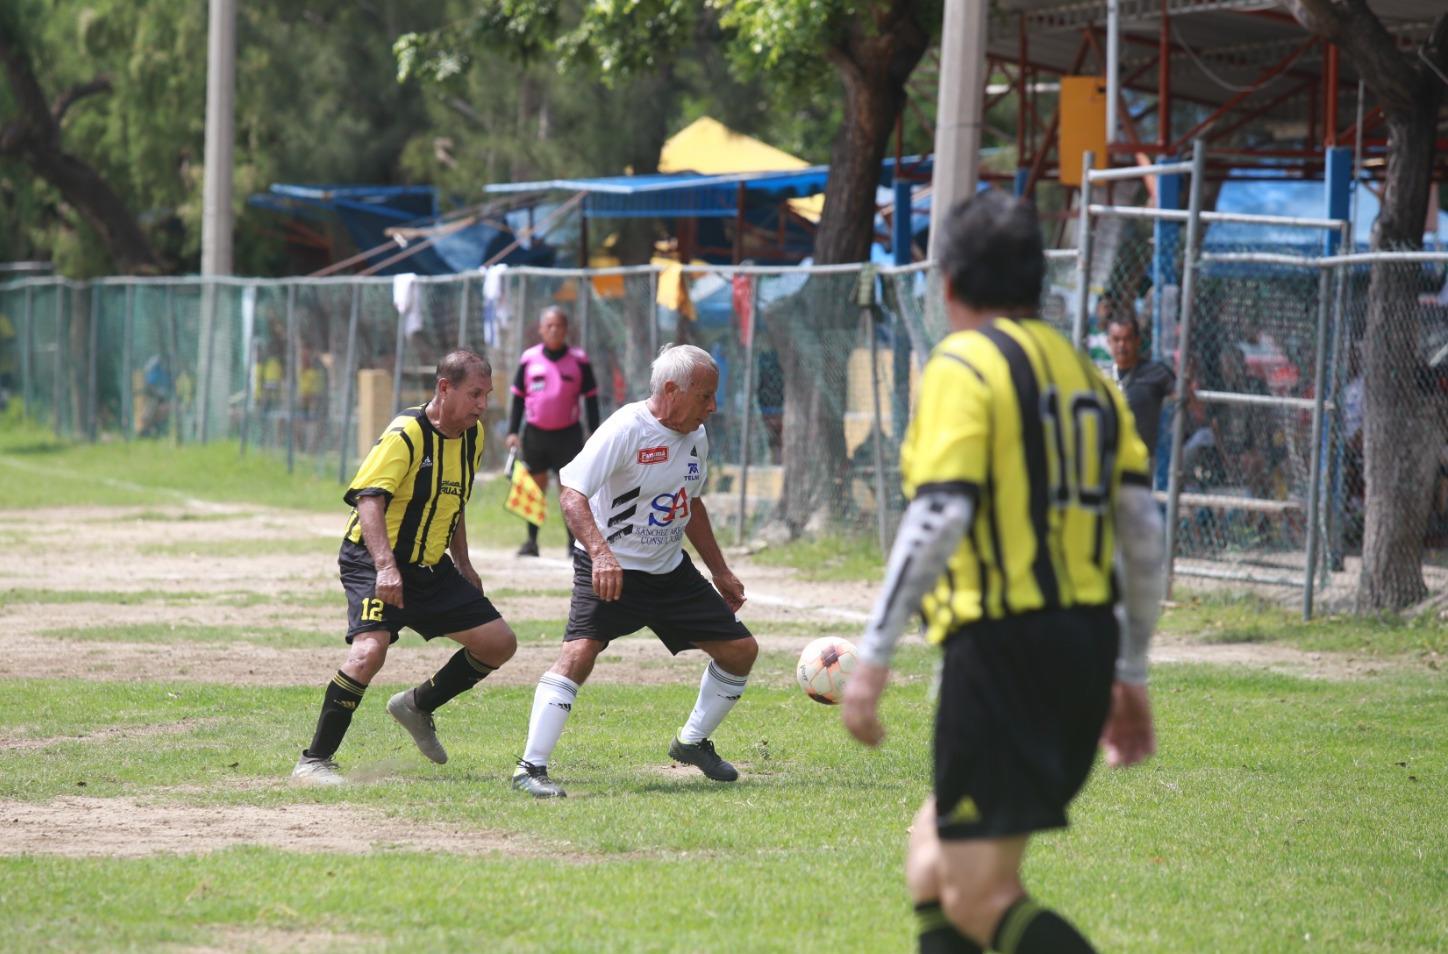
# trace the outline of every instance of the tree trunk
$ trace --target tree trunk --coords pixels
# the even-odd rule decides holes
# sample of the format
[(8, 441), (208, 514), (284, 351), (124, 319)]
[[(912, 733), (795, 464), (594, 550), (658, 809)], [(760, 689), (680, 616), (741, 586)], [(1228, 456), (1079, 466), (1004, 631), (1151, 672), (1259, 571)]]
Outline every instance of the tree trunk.
[[(1426, 376), (1416, 323), (1419, 268), (1401, 263), (1375, 264), (1370, 280), (1365, 338), (1365, 406), (1364, 429), (1365, 526), (1358, 606), (1364, 612), (1397, 610), (1421, 601), (1428, 594), (1421, 568), (1424, 535), (1431, 502), (1432, 478), (1442, 440), (1435, 408), (1423, 384)], [(1389, 118), (1388, 165), (1382, 209), (1374, 230), (1373, 247), (1384, 251), (1420, 247), (1434, 153), (1439, 94), (1425, 88), (1411, 114)]]
[(59, 192), (66, 202), (74, 207), (99, 236), (120, 272), (153, 273), (159, 270), (159, 261), (137, 220), (104, 178), (91, 166), (63, 149), (61, 142), (61, 122), (67, 109), (81, 97), (110, 89), (104, 80), (81, 85), (61, 95), (53, 107), (46, 102), (27, 52), (12, 20), (0, 17), (0, 56), (19, 115), (0, 129), (0, 155), (16, 155)]
[[(838, 495), (849, 488), (844, 427), (848, 360), (860, 314), (850, 295), (855, 282), (831, 275), (813, 278), (772, 323), (785, 379), (782, 456), (785, 477), (779, 517), (794, 537), (819, 514), (838, 514)], [(873, 238), (880, 165), (905, 100), (905, 83), (929, 45), (929, 34), (915, 21), (911, 3), (895, 0), (871, 24), (857, 24), (828, 54), (845, 90), (841, 128), (833, 146), (824, 209), (814, 247), (816, 264), (867, 262)]]

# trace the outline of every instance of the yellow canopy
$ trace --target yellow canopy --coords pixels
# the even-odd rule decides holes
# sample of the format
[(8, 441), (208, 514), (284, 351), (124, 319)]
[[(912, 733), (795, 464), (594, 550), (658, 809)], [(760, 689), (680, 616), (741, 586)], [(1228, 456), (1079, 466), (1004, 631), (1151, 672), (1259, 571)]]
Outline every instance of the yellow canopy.
[[(753, 172), (784, 171), (809, 168), (808, 162), (751, 137), (734, 132), (718, 121), (706, 116), (699, 118), (666, 141), (660, 153), (659, 171), (663, 173), (692, 171), (707, 175)], [(818, 221), (823, 208), (823, 194), (789, 201), (790, 207), (798, 214), (812, 221)]]

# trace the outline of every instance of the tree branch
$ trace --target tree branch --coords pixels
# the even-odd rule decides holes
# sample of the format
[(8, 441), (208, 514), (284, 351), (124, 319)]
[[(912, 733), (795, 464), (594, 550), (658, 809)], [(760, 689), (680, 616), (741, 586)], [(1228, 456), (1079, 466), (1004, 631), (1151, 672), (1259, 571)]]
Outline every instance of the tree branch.
[(1287, 0), (1293, 14), (1310, 32), (1339, 46), (1350, 58), (1367, 85), (1382, 103), (1385, 112), (1402, 114), (1413, 112), (1418, 84), (1417, 72), (1398, 48), (1397, 43), (1363, 0)]
[(54, 143), (58, 138), (58, 129), (55, 125), (25, 48), (12, 33), (9, 24), (4, 18), (0, 18), (0, 56), (19, 115), (12, 126), (20, 126), (20, 131), (12, 136), (10, 128), (5, 131), (7, 140), (18, 142), (39, 140)]
[(56, 126), (60, 126), (66, 113), (73, 104), (88, 96), (112, 91), (113, 87), (110, 79), (103, 74), (88, 82), (74, 86), (58, 96), (50, 109), (50, 114)]

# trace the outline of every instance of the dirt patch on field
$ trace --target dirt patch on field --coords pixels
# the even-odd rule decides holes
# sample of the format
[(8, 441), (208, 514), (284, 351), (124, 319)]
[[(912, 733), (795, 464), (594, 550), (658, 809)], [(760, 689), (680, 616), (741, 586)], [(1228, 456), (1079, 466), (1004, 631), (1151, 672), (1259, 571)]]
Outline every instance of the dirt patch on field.
[(289, 930), (277, 928), (249, 927), (223, 925), (211, 929), (209, 942), (201, 945), (170, 945), (161, 949), (171, 954), (267, 954), (298, 951), (332, 952), (382, 949), (383, 945), (379, 938), (317, 930)]
[(70, 742), (101, 743), (180, 734), (221, 721), (217, 719), (188, 719), (177, 722), (152, 725), (110, 727), (72, 736), (28, 737), (0, 737), (0, 750), (35, 750)]
[(0, 855), (56, 855), (70, 857), (130, 858), (166, 854), (199, 855), (246, 844), (307, 853), (359, 854), (380, 851), (413, 851), (472, 855), (497, 854), (520, 857), (566, 857), (580, 860), (580, 855), (510, 833), (421, 823), (348, 805), (344, 812), (334, 805), (302, 803), (285, 806), (201, 806), (171, 803), (154, 803), (128, 798), (98, 798), (66, 796), (43, 803), (0, 800)]

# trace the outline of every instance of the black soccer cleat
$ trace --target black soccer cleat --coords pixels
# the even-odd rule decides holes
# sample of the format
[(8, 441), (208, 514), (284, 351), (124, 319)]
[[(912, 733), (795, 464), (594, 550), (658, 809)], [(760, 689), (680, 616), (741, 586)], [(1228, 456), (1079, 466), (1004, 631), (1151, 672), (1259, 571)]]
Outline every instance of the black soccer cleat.
[(685, 744), (675, 737), (668, 750), (669, 757), (677, 762), (696, 766), (711, 780), (722, 782), (732, 782), (738, 780), (739, 774), (733, 765), (718, 755), (712, 742), (708, 738), (694, 744)]
[(517, 556), (530, 557), (539, 557), (539, 547), (535, 541), (529, 540), (523, 543), (519, 548), (517, 552)]

